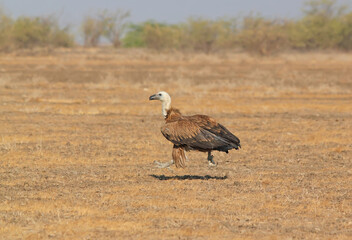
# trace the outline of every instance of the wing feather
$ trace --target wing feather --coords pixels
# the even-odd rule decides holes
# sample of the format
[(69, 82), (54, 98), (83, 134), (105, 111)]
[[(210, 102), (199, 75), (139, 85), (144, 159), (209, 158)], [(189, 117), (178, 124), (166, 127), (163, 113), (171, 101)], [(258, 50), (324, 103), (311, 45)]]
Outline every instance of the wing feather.
[(233, 143), (238, 145), (240, 148), (240, 140), (225, 127), (222, 125), (218, 123), (212, 118), (208, 116), (204, 115), (196, 115), (187, 117), (188, 118), (192, 121), (194, 122), (202, 128), (207, 130), (218, 136), (220, 136), (225, 139)]
[(177, 146), (186, 147), (203, 151), (216, 150), (226, 151), (233, 148), (238, 148), (239, 144), (238, 138), (236, 137), (224, 127), (216, 122), (208, 116), (200, 115), (196, 115), (189, 117), (185, 117), (177, 121), (166, 123), (161, 129), (162, 134), (170, 141)]

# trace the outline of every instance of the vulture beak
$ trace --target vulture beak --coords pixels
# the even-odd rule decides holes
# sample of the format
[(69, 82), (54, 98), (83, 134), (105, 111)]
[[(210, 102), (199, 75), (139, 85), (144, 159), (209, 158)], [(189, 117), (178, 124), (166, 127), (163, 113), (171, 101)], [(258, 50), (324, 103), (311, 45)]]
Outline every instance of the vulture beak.
[(151, 96), (150, 95), (149, 100), (159, 100), (158, 96), (156, 95), (158, 94), (155, 94)]

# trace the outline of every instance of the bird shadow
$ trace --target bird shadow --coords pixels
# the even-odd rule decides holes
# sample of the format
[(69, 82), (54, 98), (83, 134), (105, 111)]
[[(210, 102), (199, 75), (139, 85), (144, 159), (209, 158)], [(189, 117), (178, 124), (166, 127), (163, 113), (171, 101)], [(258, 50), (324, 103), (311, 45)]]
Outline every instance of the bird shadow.
[(207, 180), (211, 179), (218, 180), (224, 180), (228, 178), (227, 176), (214, 176), (206, 175), (202, 176), (198, 175), (184, 175), (178, 176), (180, 175), (172, 176), (159, 175), (151, 174), (153, 175), (148, 175), (150, 176), (157, 179), (162, 181), (165, 180)]

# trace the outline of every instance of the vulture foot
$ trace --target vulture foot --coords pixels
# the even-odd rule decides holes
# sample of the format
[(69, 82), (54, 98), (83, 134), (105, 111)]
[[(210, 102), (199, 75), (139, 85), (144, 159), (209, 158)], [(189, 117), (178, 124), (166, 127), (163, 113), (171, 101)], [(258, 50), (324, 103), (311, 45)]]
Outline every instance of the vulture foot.
[(174, 162), (172, 159), (170, 162), (163, 163), (156, 161), (154, 161), (154, 164), (159, 168), (168, 168), (175, 163)]
[(214, 156), (210, 154), (212, 153), (208, 152), (208, 162), (209, 166), (210, 166), (212, 167), (217, 166), (217, 162), (216, 164), (214, 160), (213, 161)]
[(210, 167), (216, 167), (217, 165), (217, 163), (209, 161), (208, 164)]

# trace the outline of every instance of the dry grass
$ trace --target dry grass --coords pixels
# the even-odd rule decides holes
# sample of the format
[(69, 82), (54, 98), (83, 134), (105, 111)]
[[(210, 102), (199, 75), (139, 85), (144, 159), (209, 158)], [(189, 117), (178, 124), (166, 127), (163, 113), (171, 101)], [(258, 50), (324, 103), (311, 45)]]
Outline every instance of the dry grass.
[[(49, 238), (110, 239), (122, 238), (139, 239), (280, 239), (303, 238), (348, 239), (352, 237), (352, 56), (345, 54), (291, 54), (268, 58), (257, 58), (240, 54), (212, 55), (158, 54), (140, 51), (115, 51), (93, 50), (55, 51), (51, 55), (31, 54), (3, 55), (0, 59), (0, 239), (45, 239)], [(173, 106), (179, 107), (185, 114), (202, 113), (212, 115), (240, 137), (243, 147), (240, 151), (233, 151), (229, 154), (215, 153), (216, 168), (207, 167), (206, 154), (190, 152), (187, 168), (171, 171), (154, 168), (152, 161), (170, 161), (172, 145), (163, 138), (159, 128), (163, 123), (160, 103), (148, 102), (148, 96), (160, 90), (166, 90), (173, 96)]]

